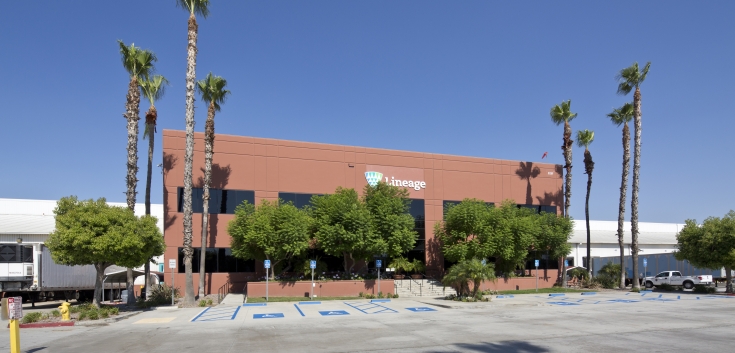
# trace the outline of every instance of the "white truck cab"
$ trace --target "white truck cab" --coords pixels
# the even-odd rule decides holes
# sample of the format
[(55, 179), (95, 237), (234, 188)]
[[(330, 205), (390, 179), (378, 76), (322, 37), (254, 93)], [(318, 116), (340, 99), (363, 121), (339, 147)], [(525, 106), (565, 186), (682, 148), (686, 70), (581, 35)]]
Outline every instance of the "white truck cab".
[(682, 286), (686, 289), (691, 289), (697, 284), (709, 285), (713, 283), (711, 275), (689, 276), (682, 276), (681, 272), (677, 271), (664, 271), (653, 277), (647, 277), (644, 279), (646, 288), (654, 288), (652, 287), (665, 284), (673, 286)]

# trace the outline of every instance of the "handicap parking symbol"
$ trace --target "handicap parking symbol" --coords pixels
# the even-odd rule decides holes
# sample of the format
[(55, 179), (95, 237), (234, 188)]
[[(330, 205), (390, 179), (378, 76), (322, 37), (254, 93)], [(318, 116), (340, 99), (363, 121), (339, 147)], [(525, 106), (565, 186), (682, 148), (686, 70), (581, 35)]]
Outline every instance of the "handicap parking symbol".
[(618, 299), (614, 299), (612, 300), (608, 300), (608, 302), (619, 303), (635, 303), (639, 301), (634, 300)]
[(549, 302), (549, 304), (565, 306), (576, 305), (581, 305), (577, 303), (576, 303), (560, 301), (561, 302)]
[(433, 311), (437, 311), (437, 310), (432, 308), (426, 307), (414, 307), (405, 309), (415, 312), (424, 312)]
[(258, 319), (277, 318), (283, 318), (285, 314), (281, 313), (268, 313), (266, 314), (253, 314), (253, 319)]
[(348, 315), (350, 314), (346, 311), (342, 310), (334, 310), (332, 311), (319, 311), (319, 313), (323, 316), (333, 316)]

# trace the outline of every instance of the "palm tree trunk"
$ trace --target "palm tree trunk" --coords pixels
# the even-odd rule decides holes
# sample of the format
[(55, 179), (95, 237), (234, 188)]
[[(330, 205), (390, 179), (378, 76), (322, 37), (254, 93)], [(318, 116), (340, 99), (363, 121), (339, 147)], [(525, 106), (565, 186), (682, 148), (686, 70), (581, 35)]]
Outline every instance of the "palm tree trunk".
[(632, 241), (631, 245), (633, 268), (633, 288), (640, 288), (639, 280), (638, 265), (638, 199), (639, 183), (641, 148), (641, 95), (640, 90), (637, 86), (634, 95), (634, 133), (635, 137), (634, 150), (633, 175), (631, 205), (631, 229)]
[[(127, 169), (126, 182), (127, 186), (126, 199), (129, 210), (134, 211), (136, 200), (137, 176), (138, 168), (137, 163), (138, 161), (137, 148), (139, 128), (138, 127), (139, 115), (140, 91), (137, 77), (133, 76), (130, 80), (128, 92), (126, 98), (126, 113), (128, 137), (127, 146)], [(133, 293), (134, 279), (132, 269), (128, 267), (127, 276), (126, 287), (128, 291), (128, 299), (127, 304), (131, 305), (135, 303), (135, 297)]]
[[(569, 211), (571, 195), (572, 175), (572, 146), (573, 142), (571, 138), (572, 133), (570, 125), (568, 121), (565, 121), (564, 126), (563, 146), (562, 147), (565, 160), (566, 177), (565, 182), (565, 196), (564, 213), (565, 217), (569, 218)], [(566, 274), (565, 258), (562, 258), (560, 276), (562, 287), (566, 288), (567, 286), (565, 272)]]
[(192, 227), (192, 179), (194, 136), (194, 94), (196, 58), (197, 50), (196, 46), (197, 36), (197, 26), (196, 19), (193, 13), (189, 16), (188, 25), (187, 63), (186, 82), (186, 128), (184, 184), (184, 205), (183, 209), (184, 213), (184, 237), (183, 244), (185, 275), (185, 303), (189, 304), (193, 304), (195, 300), (193, 285), (192, 262), (193, 252), (192, 242), (193, 238)]
[(726, 293), (731, 293), (733, 292), (732, 279), (732, 269), (733, 268), (725, 266), (724, 268), (726, 272)]
[(585, 171), (588, 176), (587, 187), (586, 199), (585, 204), (586, 228), (587, 232), (587, 270), (591, 277), (592, 274), (591, 271), (591, 240), (589, 220), (589, 199), (591, 190), (592, 180), (592, 175), (594, 167), (594, 163), (592, 159), (591, 153), (586, 148), (584, 155)]
[[(151, 212), (150, 208), (151, 202), (150, 203), (152, 173), (152, 161), (154, 150), (155, 124), (157, 113), (155, 106), (151, 105), (148, 112), (146, 114), (146, 122), (149, 142), (148, 147), (148, 151), (147, 174), (146, 179), (145, 202), (145, 214), (150, 216)], [(146, 293), (145, 298), (148, 298), (149, 289), (150, 267), (150, 259), (145, 263), (144, 273), (145, 275), (144, 286)]]
[(209, 189), (211, 182), (211, 175), (213, 154), (214, 134), (214, 121), (215, 111), (214, 100), (209, 104), (207, 121), (205, 123), (205, 169), (204, 174), (203, 197), (202, 229), (201, 234), (201, 251), (199, 273), (199, 298), (205, 296), (205, 274), (206, 248), (208, 232), (208, 209), (210, 194)]
[(626, 122), (623, 128), (623, 140), (622, 138), (624, 152), (622, 178), (620, 190), (618, 225), (617, 231), (620, 254), (621, 272), (621, 277), (620, 288), (623, 289), (626, 287), (625, 282), (626, 270), (625, 272), (624, 237), (624, 229), (623, 231), (624, 223), (625, 205), (627, 190), (627, 184), (630, 160), (630, 131)]

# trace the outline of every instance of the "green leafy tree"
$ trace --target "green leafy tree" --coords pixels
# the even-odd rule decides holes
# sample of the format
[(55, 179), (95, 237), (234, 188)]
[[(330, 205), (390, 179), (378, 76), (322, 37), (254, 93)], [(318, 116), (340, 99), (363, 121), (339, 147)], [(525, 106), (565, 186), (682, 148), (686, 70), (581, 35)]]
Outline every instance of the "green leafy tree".
[(640, 70), (637, 62), (629, 67), (622, 69), (616, 77), (619, 83), (617, 93), (625, 96), (635, 89), (633, 104), (634, 112), (634, 155), (631, 206), (631, 230), (632, 238), (631, 247), (633, 266), (633, 288), (640, 288), (638, 269), (638, 206), (639, 181), (640, 169), (641, 145), (641, 119), (642, 115), (641, 106), (641, 97), (640, 86), (646, 79), (651, 63), (649, 62)]
[(570, 218), (552, 213), (543, 212), (537, 216), (539, 230), (536, 234), (532, 247), (533, 250), (537, 252), (537, 257), (541, 254), (548, 254), (550, 258), (562, 258), (567, 256), (571, 250), (571, 246), (568, 241), (572, 235), (574, 225), (574, 221)]
[(311, 219), (306, 211), (296, 208), (293, 204), (264, 200), (257, 207), (246, 202), (236, 208), (235, 217), (228, 225), (228, 232), (232, 238), (232, 251), (235, 256), (242, 259), (253, 259), (259, 261), (270, 260), (272, 270), (283, 261), (288, 261), (306, 252), (309, 248)]
[(198, 25), (196, 19), (196, 13), (205, 18), (209, 15), (209, 0), (176, 0), (177, 5), (189, 13), (188, 23), (187, 56), (185, 112), (185, 152), (183, 210), (183, 217), (184, 233), (183, 246), (185, 273), (185, 302), (190, 305), (195, 303), (195, 296), (193, 286), (192, 261), (194, 251), (192, 245), (193, 238), (192, 219), (192, 178), (195, 118), (194, 113), (197, 47)]
[[(625, 203), (627, 191), (627, 187), (630, 159), (630, 134), (628, 125), (628, 121), (632, 120), (634, 111), (632, 102), (626, 104), (607, 115), (614, 124), (618, 126), (623, 125), (622, 137), (623, 151), (623, 168), (621, 178), (621, 182), (619, 202), (618, 224), (617, 231), (620, 255), (620, 264), (625, 263), (624, 254), (624, 225)], [(620, 284), (620, 289), (625, 289), (625, 268), (621, 265)]]
[[(165, 92), (165, 88), (168, 84), (168, 80), (159, 74), (149, 78), (145, 78), (140, 81), (141, 90), (144, 96), (149, 100), (150, 106), (145, 117), (145, 128), (143, 138), (149, 140), (148, 149), (148, 153), (145, 196), (145, 215), (150, 215), (150, 201), (152, 174), (152, 163), (154, 148), (154, 143), (157, 119), (157, 110), (155, 106), (155, 101), (161, 99)], [(150, 261), (145, 263), (145, 277), (146, 299), (149, 291)]]
[[(225, 89), (227, 83), (225, 79), (219, 76), (215, 76), (210, 72), (205, 79), (198, 81), (197, 86), (203, 101), (208, 104), (208, 115), (205, 124), (205, 161), (203, 191), (203, 205), (202, 220), (201, 243), (201, 254), (205, 254), (206, 250), (209, 214), (208, 209), (209, 204), (213, 154), (213, 148), (215, 136), (214, 121), (215, 113), (220, 110), (230, 91)], [(199, 297), (204, 297), (205, 279), (205, 273), (206, 257), (200, 256), (199, 279)]]
[(535, 235), (538, 231), (537, 215), (527, 208), (518, 208), (516, 204), (508, 200), (504, 201), (500, 207), (493, 207), (485, 204), (482, 200), (472, 199), (466, 199), (456, 205), (449, 208), (443, 222), (438, 223), (435, 227), (435, 235), (441, 242), (444, 256), (447, 260), (460, 262), (465, 260), (495, 258), (495, 269), (505, 273), (511, 273), (518, 265), (522, 265), (534, 240)]
[(694, 266), (711, 269), (719, 269), (724, 267), (727, 278), (727, 292), (732, 294), (732, 270), (735, 266), (735, 211), (730, 210), (723, 218), (709, 217), (699, 226), (695, 220), (686, 220), (685, 225), (677, 235), (677, 250), (674, 255), (680, 260), (687, 260)]
[(373, 232), (380, 237), (379, 242), (373, 244), (375, 254), (385, 254), (389, 257), (400, 256), (414, 248), (418, 235), (415, 229), (415, 219), (409, 214), (410, 202), (408, 190), (380, 182), (374, 187), (366, 185), (364, 191), (364, 202), (372, 217)]
[[(339, 187), (334, 194), (319, 196), (313, 196), (311, 200), (313, 207), (311, 211), (314, 223), (313, 231), (318, 245), (326, 254), (343, 258), (345, 272), (351, 273), (357, 260), (366, 260), (372, 255), (386, 247), (385, 242), (380, 235), (376, 233), (369, 207), (360, 198), (354, 189), (348, 189)], [(348, 266), (348, 257), (350, 261)]]
[(55, 262), (64, 265), (94, 265), (96, 273), (94, 304), (99, 307), (102, 295), (102, 285), (105, 269), (114, 264), (130, 268), (142, 265), (152, 257), (163, 254), (165, 247), (163, 237), (156, 224), (156, 218), (148, 215), (138, 218), (130, 210), (120, 207), (109, 206), (104, 199), (80, 201), (74, 196), (63, 198), (57, 202), (57, 206), (54, 210), (56, 226), (55, 231), (51, 233), (46, 243)]
[[(452, 266), (447, 272), (443, 278), (443, 283), (453, 287), (457, 290), (459, 297), (467, 297), (478, 298), (479, 289), (483, 281), (491, 280), (495, 280), (495, 269), (493, 265), (479, 259), (474, 258), (472, 259), (464, 260)], [(469, 287), (470, 282), (473, 286), (470, 291)]]
[(587, 230), (587, 260), (588, 258), (587, 270), (591, 272), (590, 260), (591, 258), (591, 239), (589, 221), (589, 200), (592, 183), (592, 175), (594, 168), (594, 163), (589, 148), (590, 144), (594, 141), (594, 131), (588, 130), (577, 130), (577, 143), (578, 147), (584, 147), (585, 149), (584, 156), (585, 172), (588, 176), (586, 197), (585, 204), (586, 232)]
[[(127, 161), (126, 184), (126, 199), (128, 207), (131, 211), (134, 211), (136, 201), (137, 191), (138, 153), (137, 149), (139, 127), (138, 129), (140, 97), (140, 80), (148, 78), (153, 70), (153, 63), (158, 60), (152, 51), (139, 48), (132, 44), (129, 46), (125, 45), (122, 41), (118, 40), (122, 62), (123, 66), (128, 73), (130, 77), (126, 99), (126, 112), (124, 116), (127, 122)], [(133, 280), (132, 269), (127, 269), (127, 289), (129, 293), (133, 293)], [(135, 300), (132, 296), (128, 296), (128, 305), (133, 304)]]

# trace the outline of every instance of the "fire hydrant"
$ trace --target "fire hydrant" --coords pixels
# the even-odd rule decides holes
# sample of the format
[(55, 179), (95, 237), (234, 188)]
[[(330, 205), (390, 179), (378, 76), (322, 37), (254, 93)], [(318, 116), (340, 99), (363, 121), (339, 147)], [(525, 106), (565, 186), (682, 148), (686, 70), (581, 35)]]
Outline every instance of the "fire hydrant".
[(69, 306), (72, 305), (68, 302), (64, 302), (58, 307), (60, 311), (62, 317), (62, 321), (68, 321), (72, 318), (70, 318), (70, 313)]

